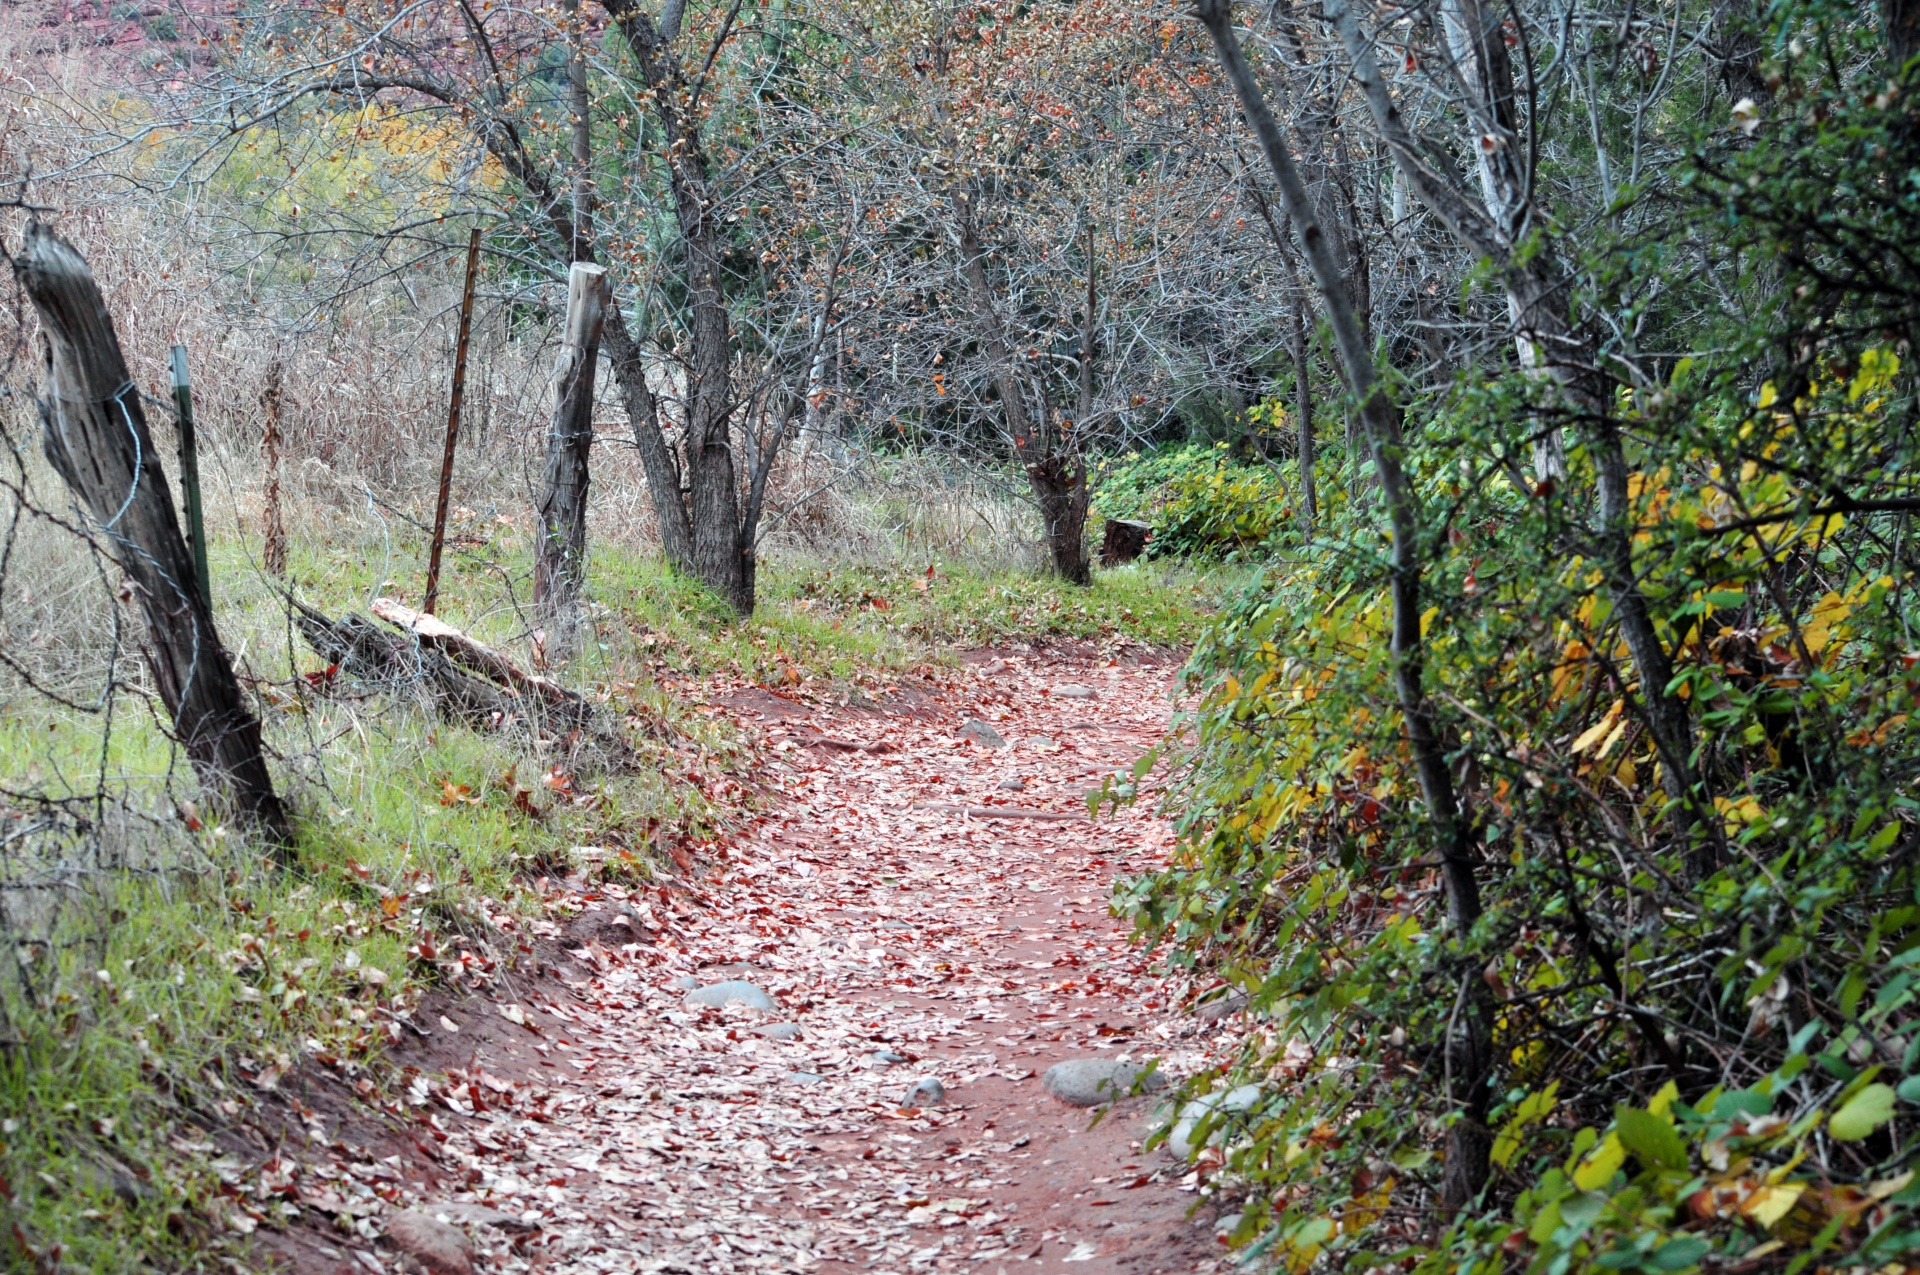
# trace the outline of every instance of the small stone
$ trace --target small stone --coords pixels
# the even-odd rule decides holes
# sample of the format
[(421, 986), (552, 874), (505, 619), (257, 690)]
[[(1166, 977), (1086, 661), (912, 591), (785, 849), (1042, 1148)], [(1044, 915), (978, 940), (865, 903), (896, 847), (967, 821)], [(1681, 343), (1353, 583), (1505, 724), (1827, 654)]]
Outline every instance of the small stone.
[(473, 1225), (493, 1227), (504, 1231), (525, 1232), (539, 1229), (536, 1215), (524, 1216), (513, 1214), (476, 1202), (446, 1202), (426, 1206), (422, 1210), (437, 1220), (457, 1225)]
[(697, 978), (690, 976), (684, 976), (675, 980), (673, 986), (678, 989), (687, 991), (696, 990), (702, 986)]
[(731, 1003), (739, 1003), (752, 1010), (773, 1011), (779, 1007), (766, 991), (751, 983), (739, 980), (729, 980), (719, 983), (697, 987), (685, 996), (683, 1003), (690, 1006), (719, 1008)]
[(869, 1060), (877, 1066), (884, 1067), (908, 1061), (905, 1056), (890, 1050), (876, 1050), (869, 1056)]
[(1011, 777), (1000, 782), (997, 786), (999, 791), (1010, 792), (1025, 792), (1028, 784), (1020, 777)]
[(1006, 746), (1006, 741), (992, 726), (980, 719), (974, 718), (966, 721), (960, 729), (959, 734), (962, 738), (970, 738), (989, 748), (998, 749)]
[(1056, 696), (1067, 699), (1078, 700), (1091, 700), (1098, 697), (1098, 692), (1092, 688), (1081, 685), (1070, 685), (1059, 686), (1054, 692)]
[(819, 1074), (797, 1071), (789, 1073), (786, 1078), (789, 1082), (802, 1085), (817, 1085), (825, 1082), (825, 1078)]
[(782, 1041), (790, 1041), (800, 1038), (802, 1034), (802, 1026), (794, 1022), (779, 1022), (753, 1028), (754, 1033), (764, 1038)]
[(1235, 990), (1206, 1001), (1197, 1006), (1194, 1011), (1195, 1017), (1203, 1022), (1216, 1022), (1244, 1010), (1248, 1003), (1248, 998), (1244, 992)]
[(402, 1251), (412, 1256), (435, 1275), (472, 1275), (472, 1246), (466, 1235), (454, 1226), (418, 1210), (402, 1210), (389, 1215), (385, 1227), (386, 1238)]
[(1137, 1081), (1147, 1091), (1157, 1090), (1165, 1086), (1165, 1078), (1157, 1071), (1149, 1073), (1143, 1065), (1102, 1058), (1087, 1058), (1063, 1061), (1049, 1068), (1041, 1082), (1049, 1094), (1068, 1105), (1086, 1107), (1113, 1102), (1130, 1096)]
[(929, 1077), (918, 1081), (907, 1093), (901, 1103), (902, 1107), (921, 1108), (945, 1104), (946, 1093), (943, 1083), (937, 1079)]
[[(1227, 1091), (1217, 1091), (1187, 1103), (1181, 1110), (1179, 1119), (1170, 1133), (1166, 1145), (1177, 1158), (1187, 1161), (1199, 1149), (1194, 1140), (1200, 1122), (1207, 1117), (1220, 1115), (1233, 1116), (1245, 1114), (1260, 1102), (1263, 1092), (1260, 1086), (1249, 1084)], [(1209, 1143), (1216, 1144), (1223, 1140), (1224, 1128), (1216, 1127), (1208, 1138)]]

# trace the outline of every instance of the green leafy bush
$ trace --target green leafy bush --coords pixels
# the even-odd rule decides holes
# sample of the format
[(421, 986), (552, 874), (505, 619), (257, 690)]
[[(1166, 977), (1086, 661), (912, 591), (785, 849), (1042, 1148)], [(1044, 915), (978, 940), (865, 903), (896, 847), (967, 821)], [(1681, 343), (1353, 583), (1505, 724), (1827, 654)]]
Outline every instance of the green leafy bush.
[(1102, 461), (1095, 468), (1094, 508), (1105, 518), (1144, 521), (1153, 527), (1147, 553), (1152, 557), (1213, 556), (1259, 549), (1293, 516), (1287, 486), (1276, 467), (1236, 460), (1224, 442), (1210, 446), (1191, 444)]
[[(1867, 64), (1856, 29), (1801, 10), (1792, 47), (1843, 47), (1784, 70), (1782, 123), (1758, 145), (1706, 141), (1692, 163), (1687, 219), (1632, 246), (1596, 244), (1582, 279), (1596, 310), (1658, 286), (1690, 288), (1701, 251), (1740, 257), (1769, 302), (1741, 309), (1677, 294), (1661, 321), (1690, 323), (1659, 383), (1617, 386), (1608, 425), (1628, 438), (1630, 594), (1598, 567), (1591, 423), (1574, 422), (1565, 481), (1525, 482), (1528, 425), (1566, 409), (1543, 379), (1515, 373), (1409, 405), (1405, 461), (1419, 506), (1420, 641), (1392, 640), (1379, 510), (1359, 502), (1331, 511), (1317, 537), (1224, 614), (1190, 665), (1197, 692), (1171, 797), (1182, 843), (1166, 871), (1126, 885), (1123, 902), (1172, 957), (1245, 992), (1254, 1023), (1239, 1058), (1189, 1090), (1259, 1086), (1260, 1100), (1184, 1140), (1213, 1187), (1244, 1203), (1233, 1241), (1283, 1269), (1526, 1272), (1873, 1269), (1920, 1251), (1914, 1155), (1920, 1129), (1920, 738), (1909, 722), (1920, 696), (1920, 559), (1913, 542), (1920, 393), (1911, 363), (1920, 309), (1920, 61), (1898, 90), (1842, 80), (1835, 66)], [(1430, 701), (1465, 836), (1444, 840), (1417, 773), (1394, 678), (1410, 665)], [(1648, 686), (1623, 638), (1623, 601), (1644, 605), (1673, 671)], [(1688, 731), (1679, 756), (1655, 746), (1648, 707), (1655, 696), (1679, 699)], [(1480, 1160), (1465, 1207), (1441, 1208), (1449, 1154)], [(1478, 918), (1454, 925), (1442, 869), (1473, 881)]]

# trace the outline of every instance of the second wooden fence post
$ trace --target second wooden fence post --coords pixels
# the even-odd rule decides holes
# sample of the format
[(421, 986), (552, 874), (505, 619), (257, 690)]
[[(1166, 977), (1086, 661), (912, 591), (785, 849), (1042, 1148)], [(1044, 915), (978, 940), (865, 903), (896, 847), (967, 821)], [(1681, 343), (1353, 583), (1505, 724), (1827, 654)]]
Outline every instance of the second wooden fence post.
[(584, 581), (586, 503), (589, 485), (589, 458), (593, 435), (592, 413), (598, 348), (608, 299), (604, 268), (577, 262), (570, 269), (564, 346), (556, 368), (556, 407), (548, 442), (548, 456), (538, 513), (539, 525), (534, 591), (536, 614), (547, 634), (546, 648), (550, 658), (570, 659), (577, 642), (579, 598)]

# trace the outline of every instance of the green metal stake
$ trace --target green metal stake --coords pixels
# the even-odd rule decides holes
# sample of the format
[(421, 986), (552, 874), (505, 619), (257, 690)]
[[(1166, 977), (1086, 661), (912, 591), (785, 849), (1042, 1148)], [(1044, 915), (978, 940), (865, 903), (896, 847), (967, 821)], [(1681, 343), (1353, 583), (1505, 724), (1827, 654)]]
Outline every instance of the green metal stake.
[(201, 598), (210, 611), (212, 601), (197, 452), (194, 430), (192, 401), (185, 346), (176, 344), (171, 347), (172, 382), (177, 406), (182, 490), (189, 545), (194, 559)]

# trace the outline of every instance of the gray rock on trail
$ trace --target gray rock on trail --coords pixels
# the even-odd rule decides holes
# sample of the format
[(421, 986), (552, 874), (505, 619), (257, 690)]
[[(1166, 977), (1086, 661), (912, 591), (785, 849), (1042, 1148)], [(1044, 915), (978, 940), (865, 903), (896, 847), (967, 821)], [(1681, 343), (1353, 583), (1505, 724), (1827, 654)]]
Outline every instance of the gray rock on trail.
[(779, 1007), (766, 991), (751, 983), (739, 980), (728, 981), (702, 986), (688, 992), (683, 1001), (687, 1006), (719, 1008), (731, 1003), (738, 1003), (749, 1009), (761, 1011), (773, 1011)]
[(1131, 1095), (1137, 1081), (1149, 1092), (1165, 1087), (1165, 1077), (1156, 1071), (1149, 1075), (1144, 1065), (1103, 1058), (1084, 1058), (1063, 1061), (1049, 1068), (1042, 1078), (1043, 1088), (1056, 1099), (1071, 1106), (1088, 1107), (1113, 1102)]
[(1024, 792), (1027, 787), (1026, 781), (1018, 777), (1011, 777), (1000, 782), (997, 786), (999, 791), (1010, 792)]
[(797, 1071), (789, 1073), (786, 1078), (789, 1082), (802, 1085), (817, 1085), (825, 1082), (825, 1077), (815, 1073)]
[(943, 1083), (937, 1079), (929, 1077), (918, 1081), (907, 1093), (900, 1103), (901, 1107), (920, 1108), (945, 1104), (946, 1093)]
[(698, 989), (701, 985), (697, 978), (690, 976), (684, 976), (674, 981), (673, 986), (679, 990), (690, 991)]
[(1055, 689), (1054, 694), (1062, 698), (1076, 700), (1090, 700), (1098, 698), (1098, 692), (1092, 688), (1081, 685), (1070, 684), (1061, 686)]
[(778, 1022), (753, 1028), (754, 1033), (764, 1038), (782, 1041), (791, 1041), (801, 1037), (804, 1031), (799, 1023), (791, 1022)]
[[(1219, 1126), (1229, 1123), (1231, 1117), (1243, 1115), (1260, 1103), (1263, 1093), (1261, 1086), (1250, 1084), (1226, 1091), (1216, 1091), (1184, 1104), (1166, 1143), (1167, 1148), (1179, 1159), (1189, 1160), (1199, 1148), (1194, 1140), (1201, 1122), (1210, 1116), (1228, 1118), (1217, 1122)], [(1225, 1128), (1216, 1126), (1207, 1138), (1208, 1144), (1217, 1144), (1223, 1140)]]
[(512, 1214), (486, 1205), (472, 1202), (442, 1202), (423, 1207), (422, 1211), (439, 1221), (452, 1224), (488, 1226), (507, 1231), (528, 1232), (539, 1229), (537, 1217), (533, 1220), (526, 1216)]
[(385, 1235), (392, 1244), (421, 1263), (433, 1275), (473, 1275), (473, 1248), (466, 1235), (457, 1228), (422, 1211), (409, 1209), (392, 1213), (386, 1218)]
[(1248, 998), (1245, 993), (1237, 990), (1231, 990), (1222, 995), (1210, 999), (1194, 1007), (1194, 1016), (1202, 1022), (1216, 1022), (1244, 1010), (1248, 1004)]
[(989, 748), (998, 749), (1006, 746), (1006, 740), (990, 725), (981, 719), (973, 718), (966, 721), (960, 729), (959, 734), (962, 738), (969, 738)]
[(869, 1061), (878, 1067), (885, 1067), (908, 1061), (907, 1057), (891, 1050), (882, 1049), (875, 1051), (869, 1055)]

